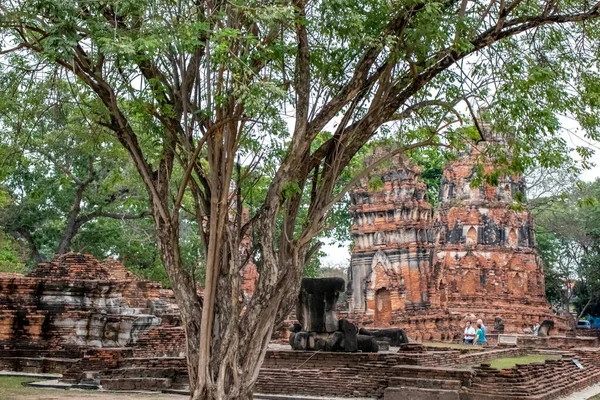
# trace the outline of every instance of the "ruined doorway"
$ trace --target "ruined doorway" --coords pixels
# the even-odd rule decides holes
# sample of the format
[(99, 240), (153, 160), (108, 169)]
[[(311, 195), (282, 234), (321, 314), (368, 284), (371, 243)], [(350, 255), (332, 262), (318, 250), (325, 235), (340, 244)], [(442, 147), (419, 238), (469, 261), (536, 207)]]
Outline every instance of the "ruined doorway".
[(392, 311), (390, 291), (385, 288), (380, 288), (382, 289), (377, 290), (375, 296), (375, 326), (386, 326), (390, 325), (392, 316)]

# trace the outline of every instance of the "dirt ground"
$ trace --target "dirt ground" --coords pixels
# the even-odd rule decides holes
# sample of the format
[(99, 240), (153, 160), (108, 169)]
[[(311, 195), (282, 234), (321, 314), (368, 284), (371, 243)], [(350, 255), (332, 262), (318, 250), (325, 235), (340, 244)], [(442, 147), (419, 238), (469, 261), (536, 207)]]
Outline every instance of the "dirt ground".
[(89, 400), (115, 400), (119, 399), (128, 400), (150, 400), (154, 399), (159, 400), (177, 400), (188, 399), (184, 396), (160, 394), (119, 394), (107, 392), (95, 392), (91, 393), (86, 391), (72, 390), (35, 389), (35, 393), (25, 393), (17, 394), (9, 399), (26, 400), (58, 400), (69, 399), (74, 400), (78, 399)]
[(187, 396), (160, 394), (132, 394), (90, 391), (36, 388), (23, 386), (23, 383), (34, 381), (36, 379), (27, 378), (5, 377), (0, 377), (0, 399), (5, 400), (74, 400), (82, 399), (83, 400), (186, 400)]

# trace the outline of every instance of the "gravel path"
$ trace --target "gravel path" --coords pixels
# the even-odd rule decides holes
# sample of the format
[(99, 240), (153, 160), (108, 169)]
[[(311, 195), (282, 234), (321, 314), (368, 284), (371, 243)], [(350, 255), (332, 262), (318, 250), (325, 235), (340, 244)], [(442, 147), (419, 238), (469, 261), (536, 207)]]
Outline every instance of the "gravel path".
[(559, 398), (559, 400), (586, 400), (600, 393), (600, 383), (597, 383), (582, 390), (563, 397)]

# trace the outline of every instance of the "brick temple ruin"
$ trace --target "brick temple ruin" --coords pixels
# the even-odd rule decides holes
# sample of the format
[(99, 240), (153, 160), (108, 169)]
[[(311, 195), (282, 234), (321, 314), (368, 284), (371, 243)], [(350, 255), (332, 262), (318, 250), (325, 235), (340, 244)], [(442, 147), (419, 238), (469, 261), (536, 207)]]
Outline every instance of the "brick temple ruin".
[[(380, 190), (369, 190), (368, 177), (352, 194), (354, 244), (347, 288), (348, 305), (334, 310), (335, 299), (324, 302), (317, 317), (324, 327), (315, 327), (306, 309), (299, 307), (307, 338), (341, 338), (332, 344), (347, 352), (332, 352), (328, 343), (318, 351), (292, 350), (286, 341), (276, 340), (269, 346), (255, 387), (258, 394), (382, 399), (386, 400), (442, 398), (452, 400), (499, 399), (551, 399), (600, 382), (600, 332), (569, 331), (565, 320), (551, 313), (544, 295), (543, 267), (536, 251), (533, 220), (526, 209), (516, 207), (515, 196), (526, 189), (519, 176), (501, 178), (499, 185), (472, 187), (477, 154), (469, 153), (448, 164), (443, 173), (439, 206), (432, 209), (419, 169), (397, 156), (388, 167), (373, 171), (385, 183)], [(0, 274), (0, 371), (58, 373), (62, 387), (125, 391), (140, 390), (187, 394), (188, 383), (184, 333), (172, 292), (155, 283), (140, 280), (114, 260), (98, 261), (88, 255), (66, 254), (38, 266), (28, 275)], [(369, 334), (381, 338), (376, 328), (405, 328), (410, 339), (424, 342), (395, 346), (390, 342), (378, 352), (358, 351), (348, 339), (360, 336), (356, 328), (368, 328)], [(482, 318), (488, 324), (489, 346), (437, 347), (427, 341), (459, 341), (465, 318)], [(550, 357), (547, 361), (500, 370), (491, 368), (489, 360), (532, 354)], [(558, 328), (548, 337), (522, 333), (534, 322), (552, 319)], [(258, 269), (253, 265), (241, 272), (243, 295), (251, 296)], [(331, 284), (335, 293), (342, 292), (345, 284), (334, 279)], [(501, 318), (503, 325), (494, 326), (494, 319)]]
[(54, 258), (51, 262), (39, 264), (29, 275), (11, 274), (0, 274), (0, 350), (5, 358), (3, 363), (12, 358), (16, 362), (34, 362), (32, 356), (42, 356), (50, 358), (79, 358), (92, 348), (135, 348), (137, 355), (166, 356), (183, 356), (184, 335), (180, 325), (179, 313), (171, 291), (163, 289), (160, 283), (141, 281), (121, 264), (113, 260), (99, 262), (89, 255), (65, 254)]
[[(60, 382), (46, 384), (52, 386), (120, 391), (157, 391), (182, 394), (186, 399), (188, 383), (184, 335), (171, 292), (154, 283), (139, 280), (116, 261), (99, 262), (87, 255), (67, 254), (39, 266), (30, 275), (0, 274), (0, 371), (28, 372), (61, 374)], [(269, 346), (255, 387), (258, 394), (360, 398), (395, 400), (409, 398), (440, 398), (456, 400), (495, 399), (514, 400), (526, 398), (552, 399), (600, 381), (600, 350), (597, 337), (553, 336), (541, 338), (530, 335), (515, 335), (513, 344), (501, 346), (460, 348), (417, 346), (370, 353), (362, 352), (339, 353), (326, 351), (294, 351), (281, 344)], [(526, 354), (552, 356), (547, 362), (516, 366), (511, 369), (499, 370), (490, 367), (489, 361), (499, 357), (517, 356)], [(585, 367), (581, 370), (572, 360), (576, 360)]]
[[(525, 181), (518, 175), (501, 177), (496, 187), (486, 183), (473, 186), (479, 165), (487, 172), (492, 168), (490, 160), (480, 160), (483, 143), (448, 163), (443, 171), (438, 207), (434, 210), (427, 196), (427, 187), (420, 175), (420, 169), (400, 156), (394, 157), (390, 165), (371, 172), (351, 194), (351, 213), (354, 219), (351, 231), (354, 241), (349, 271), (348, 298), (349, 317), (367, 326), (380, 327), (398, 326), (407, 329), (409, 336), (419, 339), (454, 340), (461, 338), (465, 318), (482, 318), (492, 332), (494, 321), (498, 321), (498, 330), (509, 333), (522, 333), (524, 329), (548, 319), (554, 320), (561, 331), (567, 328), (566, 321), (553, 314), (545, 297), (543, 266), (536, 249), (533, 217), (515, 198), (525, 194)], [(376, 190), (368, 188), (372, 177), (381, 177), (384, 186)], [(367, 165), (381, 155), (381, 150), (366, 160)]]

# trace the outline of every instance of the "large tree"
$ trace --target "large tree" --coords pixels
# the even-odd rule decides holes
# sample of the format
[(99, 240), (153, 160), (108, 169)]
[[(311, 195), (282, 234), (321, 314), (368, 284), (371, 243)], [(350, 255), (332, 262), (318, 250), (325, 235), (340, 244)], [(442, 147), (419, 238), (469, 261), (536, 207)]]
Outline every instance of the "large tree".
[[(35, 90), (21, 90), (22, 82), (13, 74), (8, 74), (3, 77), (3, 89), (0, 93), (0, 129), (3, 139), (0, 149), (0, 156), (3, 161), (2, 182), (0, 186), (5, 198), (0, 207), (0, 228), (10, 235), (27, 243), (34, 262), (48, 261), (56, 254), (63, 254), (73, 249), (72, 243), (78, 233), (101, 218), (110, 218), (122, 221), (139, 219), (149, 215), (147, 201), (135, 170), (129, 165), (126, 152), (108, 133), (107, 129), (98, 125), (93, 119), (88, 121), (77, 103), (83, 100), (58, 76), (53, 74), (36, 82)], [(100, 239), (101, 233), (97, 231), (96, 240)]]
[[(252, 1), (142, 0), (9, 0), (0, 5), (3, 44), (0, 53), (8, 56), (9, 67), (22, 72), (23, 79), (35, 79), (29, 72), (59, 67), (78, 79), (72, 82), (97, 96), (94, 118), (113, 132), (130, 156), (146, 188), (157, 233), (157, 244), (180, 308), (187, 339), (187, 353), (191, 392), (194, 399), (248, 399), (252, 392), (275, 322), (296, 295), (305, 260), (319, 248), (313, 239), (326, 228), (330, 210), (361, 175), (357, 171), (345, 186), (338, 178), (355, 167), (351, 162), (373, 136), (387, 136), (391, 152), (373, 163), (379, 165), (394, 154), (424, 146), (455, 145), (471, 139), (463, 130), (449, 126), (465, 117), (452, 110), (459, 102), (474, 115), (469, 98), (489, 99), (492, 89), (496, 98), (488, 114), (503, 130), (509, 121), (517, 130), (508, 142), (512, 149), (509, 168), (514, 172), (529, 166), (533, 154), (544, 164), (552, 163), (559, 125), (553, 111), (569, 112), (583, 121), (592, 135), (594, 96), (580, 96), (569, 89), (574, 85), (586, 92), (596, 87), (584, 79), (595, 72), (577, 70), (584, 62), (574, 60), (595, 45), (595, 19), (600, 16), (599, 5), (585, 1), (479, 1), (359, 0), (311, 2), (304, 0), (269, 2)], [(181, 209), (185, 203), (201, 228), (198, 239), (207, 257), (204, 296), (199, 298), (195, 281), (183, 266), (180, 245)], [(254, 294), (247, 304), (240, 294), (240, 270), (251, 257), (257, 262), (259, 275)], [(248, 249), (240, 246), (251, 231), (255, 247)], [(249, 217), (244, 215), (245, 204), (255, 204)], [(500, 161), (509, 161), (499, 150), (493, 155)], [(560, 68), (562, 61), (572, 69)]]

